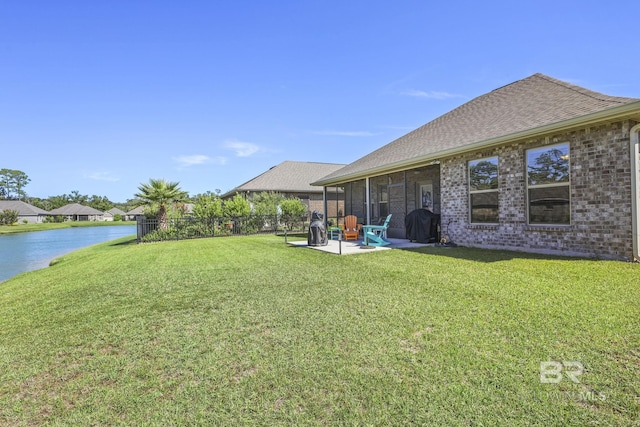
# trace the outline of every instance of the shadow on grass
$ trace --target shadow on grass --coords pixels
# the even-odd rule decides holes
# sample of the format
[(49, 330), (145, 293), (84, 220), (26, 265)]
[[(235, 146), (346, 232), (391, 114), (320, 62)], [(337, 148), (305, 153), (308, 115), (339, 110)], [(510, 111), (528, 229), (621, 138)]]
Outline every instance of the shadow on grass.
[(137, 245), (137, 239), (136, 237), (132, 237), (127, 240), (117, 240), (113, 243), (108, 246), (120, 246)]
[[(290, 232), (286, 234), (288, 238), (294, 237), (295, 238), (305, 238), (305, 240), (308, 236), (308, 233), (306, 232)], [(285, 233), (280, 232), (276, 233), (276, 236), (280, 237), (284, 237), (286, 235), (284, 234)]]
[[(505, 250), (472, 248), (457, 246), (459, 247), (432, 247), (408, 248), (402, 248), (401, 250), (428, 255), (434, 255), (443, 256), (471, 261), (487, 263), (505, 261), (517, 259), (546, 260), (581, 260), (586, 258), (584, 258), (523, 252)], [(596, 260), (591, 258), (588, 260)]]

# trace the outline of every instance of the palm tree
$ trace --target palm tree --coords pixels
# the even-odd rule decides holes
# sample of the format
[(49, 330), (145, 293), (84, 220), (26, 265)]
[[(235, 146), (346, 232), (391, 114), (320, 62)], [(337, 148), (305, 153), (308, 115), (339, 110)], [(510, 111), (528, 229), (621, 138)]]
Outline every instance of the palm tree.
[(158, 216), (159, 228), (165, 230), (168, 228), (167, 212), (167, 205), (181, 201), (187, 197), (187, 193), (179, 188), (179, 182), (168, 182), (163, 179), (150, 179), (148, 183), (141, 184), (138, 188), (139, 192), (134, 196), (149, 204), (153, 203), (158, 205)]

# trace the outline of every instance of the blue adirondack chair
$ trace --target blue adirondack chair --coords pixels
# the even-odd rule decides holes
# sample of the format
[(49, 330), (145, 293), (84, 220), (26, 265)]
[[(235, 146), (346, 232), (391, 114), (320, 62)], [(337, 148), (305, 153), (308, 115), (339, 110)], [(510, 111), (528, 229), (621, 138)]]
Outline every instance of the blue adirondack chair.
[(386, 240), (386, 233), (392, 214), (389, 214), (383, 224), (384, 225), (363, 225), (362, 227), (364, 235), (364, 239), (363, 244), (367, 246), (385, 246), (390, 244), (390, 242)]

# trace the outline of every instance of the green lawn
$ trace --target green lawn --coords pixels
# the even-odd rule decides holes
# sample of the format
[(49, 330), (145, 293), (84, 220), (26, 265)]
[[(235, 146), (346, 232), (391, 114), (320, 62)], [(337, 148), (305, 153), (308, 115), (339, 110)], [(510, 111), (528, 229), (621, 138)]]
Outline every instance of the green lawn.
[[(342, 257), (284, 244), (281, 236), (206, 239), (141, 245), (123, 239), (69, 254), (47, 269), (21, 275), (0, 285), (0, 425), (311, 425), (639, 425), (640, 417), (640, 266), (631, 263), (538, 257), (519, 253), (454, 248), (383, 251)], [(559, 383), (540, 383), (540, 362), (579, 362), (585, 367), (576, 384), (565, 374)]]

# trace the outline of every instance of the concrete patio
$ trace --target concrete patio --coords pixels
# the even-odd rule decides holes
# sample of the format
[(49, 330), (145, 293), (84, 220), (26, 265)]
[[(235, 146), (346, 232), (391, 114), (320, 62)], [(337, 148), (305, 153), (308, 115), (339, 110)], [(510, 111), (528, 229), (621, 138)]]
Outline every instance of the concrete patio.
[(327, 246), (309, 246), (306, 240), (300, 241), (291, 241), (287, 243), (290, 245), (303, 248), (313, 249), (329, 253), (345, 255), (367, 253), (378, 251), (393, 249), (398, 249), (415, 248), (435, 245), (434, 243), (426, 244), (411, 242), (406, 239), (400, 239), (388, 238), (390, 245), (382, 247), (364, 246), (361, 239), (356, 241), (347, 241), (329, 240)]

